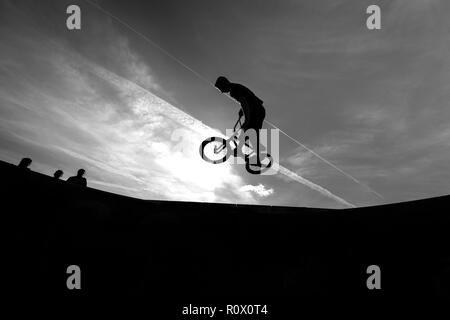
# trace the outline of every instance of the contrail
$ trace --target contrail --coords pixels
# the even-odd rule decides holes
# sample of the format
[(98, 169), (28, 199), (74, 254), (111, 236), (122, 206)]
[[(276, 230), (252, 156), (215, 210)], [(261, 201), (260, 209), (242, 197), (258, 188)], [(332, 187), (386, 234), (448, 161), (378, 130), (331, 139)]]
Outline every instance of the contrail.
[(204, 82), (211, 84), (210, 81), (194, 70), (184, 63), (179, 59), (163, 48), (156, 43), (152, 40), (134, 28), (126, 22), (106, 10), (98, 4), (94, 2), (89, 0), (85, 0), (86, 2), (95, 7), (100, 11), (111, 18), (117, 21), (129, 29), (134, 32), (148, 42), (153, 46), (157, 48), (166, 55), (191, 72)]
[(343, 199), (337, 196), (328, 190), (306, 179), (291, 171), (280, 165), (279, 168), (279, 172), (284, 175), (320, 193), (325, 196), (334, 200), (342, 204), (347, 207), (353, 208), (356, 206), (351, 203), (350, 203)]
[(354, 177), (338, 167), (332, 163), (321, 156), (313, 150), (307, 147), (307, 146), (300, 142), (296, 139), (292, 137), (281, 129), (276, 126), (270, 122), (266, 120), (264, 120), (266, 123), (273, 127), (277, 129), (281, 132), (287, 137), (311, 153), (318, 158), (338, 171), (356, 183), (365, 188), (370, 192), (371, 192), (378, 196), (379, 198), (384, 199), (384, 197), (380, 194), (368, 186), (364, 184)]

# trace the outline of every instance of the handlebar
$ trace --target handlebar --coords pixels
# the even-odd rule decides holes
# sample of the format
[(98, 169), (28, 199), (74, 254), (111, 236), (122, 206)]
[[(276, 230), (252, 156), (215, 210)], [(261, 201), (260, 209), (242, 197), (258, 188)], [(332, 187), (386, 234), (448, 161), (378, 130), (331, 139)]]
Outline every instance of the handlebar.
[(233, 131), (236, 132), (236, 128), (238, 125), (238, 123), (241, 127), (242, 123), (241, 125), (241, 118), (243, 117), (239, 117), (239, 118), (235, 124), (233, 128)]

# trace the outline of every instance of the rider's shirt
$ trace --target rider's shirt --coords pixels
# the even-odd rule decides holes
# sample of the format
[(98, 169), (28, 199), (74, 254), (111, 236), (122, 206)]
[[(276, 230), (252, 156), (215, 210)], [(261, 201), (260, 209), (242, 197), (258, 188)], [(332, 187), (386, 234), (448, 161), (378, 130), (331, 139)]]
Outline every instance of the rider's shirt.
[(230, 96), (237, 101), (242, 104), (243, 103), (243, 99), (241, 98), (245, 98), (250, 106), (261, 106), (264, 102), (256, 96), (250, 89), (238, 83), (231, 83), (230, 86)]
[(258, 111), (259, 107), (262, 107), (263, 101), (256, 96), (251, 90), (244, 86), (240, 84), (235, 83), (231, 83), (230, 86), (230, 96), (236, 100), (241, 104), (243, 104), (244, 100), (244, 99), (248, 102), (249, 106), (251, 109), (251, 111)]
[[(251, 90), (244, 86), (240, 84), (234, 83), (230, 83), (230, 96), (240, 103), (244, 112), (245, 118), (246, 120), (243, 126), (243, 129), (251, 128), (260, 129), (265, 116), (265, 110), (263, 106), (263, 101), (256, 96)], [(245, 106), (245, 100), (248, 103)]]

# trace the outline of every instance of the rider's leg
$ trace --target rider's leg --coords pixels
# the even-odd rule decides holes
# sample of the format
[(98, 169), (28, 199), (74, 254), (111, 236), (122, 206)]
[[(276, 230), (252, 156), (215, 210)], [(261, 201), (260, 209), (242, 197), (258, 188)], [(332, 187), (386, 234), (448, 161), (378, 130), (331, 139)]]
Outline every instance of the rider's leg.
[(251, 140), (249, 136), (249, 134), (248, 130), (252, 129), (250, 128), (246, 128), (242, 130), (242, 136), (239, 138), (244, 142), (243, 144), (244, 146), (250, 149), (252, 149), (253, 146)]
[[(245, 151), (245, 155), (247, 160), (253, 159), (253, 161), (251, 161), (251, 165), (261, 166), (260, 155), (259, 156), (260, 150), (260, 144), (259, 133), (260, 135), (259, 129), (253, 127), (247, 129), (244, 134), (243, 144), (245, 147), (250, 149), (252, 151), (246, 150)], [(256, 156), (256, 162), (255, 159), (255, 154)]]

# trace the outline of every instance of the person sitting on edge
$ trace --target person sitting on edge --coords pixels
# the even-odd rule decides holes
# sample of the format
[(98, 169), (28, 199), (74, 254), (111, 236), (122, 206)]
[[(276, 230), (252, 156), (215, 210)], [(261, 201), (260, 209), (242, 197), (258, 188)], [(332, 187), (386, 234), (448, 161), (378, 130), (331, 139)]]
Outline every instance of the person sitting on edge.
[(87, 185), (87, 180), (82, 176), (85, 174), (85, 170), (83, 169), (79, 169), (76, 176), (69, 177), (67, 180), (67, 182), (81, 186), (86, 187)]
[(31, 165), (32, 161), (32, 159), (28, 158), (22, 158), (19, 164), (18, 163), (18, 167), (23, 169), (30, 170), (29, 166)]
[(56, 170), (53, 175), (54, 178), (58, 180), (63, 176), (64, 172), (61, 170)]
[(241, 127), (244, 132), (250, 129), (254, 129), (257, 137), (257, 166), (262, 166), (259, 157), (259, 146), (260, 130), (262, 127), (265, 117), (265, 109), (263, 106), (263, 101), (256, 96), (250, 89), (240, 84), (230, 82), (225, 76), (219, 76), (215, 83), (215, 87), (219, 89), (223, 93), (227, 93), (241, 105), (241, 110), (239, 110), (239, 119), (244, 115), (245, 120)]

